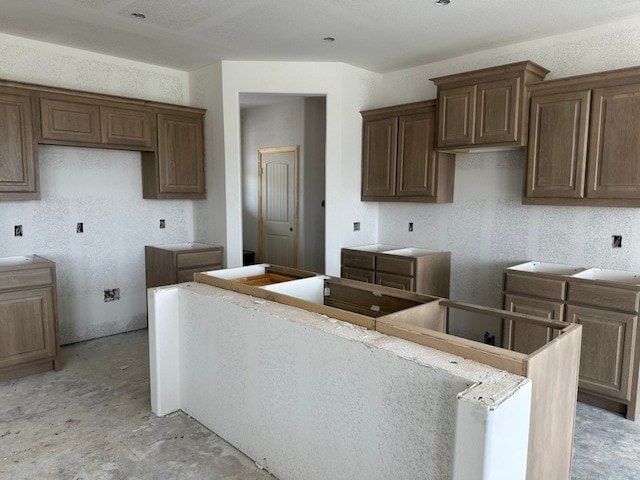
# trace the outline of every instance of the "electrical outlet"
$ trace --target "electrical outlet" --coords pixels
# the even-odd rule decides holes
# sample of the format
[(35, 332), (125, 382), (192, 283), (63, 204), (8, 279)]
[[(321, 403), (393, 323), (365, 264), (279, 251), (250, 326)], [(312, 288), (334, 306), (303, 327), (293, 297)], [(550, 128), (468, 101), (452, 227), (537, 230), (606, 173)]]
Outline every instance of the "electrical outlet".
[(622, 235), (612, 235), (612, 247), (615, 248), (621, 248), (622, 246)]
[(15, 225), (14, 228), (14, 236), (21, 237), (23, 236), (23, 226), (21, 225)]
[(76, 233), (83, 233), (83, 224), (82, 222), (78, 222), (76, 228)]
[(408, 225), (408, 230), (409, 232), (413, 232), (413, 224), (414, 226), (413, 222), (409, 222)]
[(120, 292), (119, 288), (116, 288), (112, 289), (104, 290), (104, 302), (109, 302), (117, 300), (121, 299), (120, 298)]
[(162, 229), (166, 228), (165, 227), (165, 220), (163, 219), (161, 219), (159, 224), (159, 228)]
[(360, 222), (354, 222), (353, 225), (353, 230), (356, 231), (360, 231)]

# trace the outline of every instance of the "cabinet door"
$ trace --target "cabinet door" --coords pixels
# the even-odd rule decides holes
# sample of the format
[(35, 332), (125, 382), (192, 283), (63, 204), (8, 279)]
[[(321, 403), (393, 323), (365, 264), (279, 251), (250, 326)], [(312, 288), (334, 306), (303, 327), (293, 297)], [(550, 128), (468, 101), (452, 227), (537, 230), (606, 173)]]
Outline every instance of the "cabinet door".
[(21, 199), (27, 200), (39, 198), (38, 187), (38, 175), (37, 148), (33, 128), (32, 103), (30, 93), (19, 89), (7, 88), (0, 88), (0, 199), (14, 200)]
[[(532, 324), (505, 319), (503, 323), (503, 347), (520, 353), (529, 354), (551, 341), (557, 334), (557, 330)], [(513, 312), (540, 317), (547, 319), (563, 320), (564, 303), (535, 299), (523, 296), (504, 294), (504, 309)]]
[(344, 278), (363, 282), (368, 283), (374, 283), (375, 278), (374, 275), (374, 271), (369, 270), (365, 270), (349, 267), (342, 266), (341, 271), (341, 277)]
[(529, 140), (527, 151), (526, 197), (580, 198), (584, 197), (587, 150), (587, 136), (590, 95), (588, 91), (581, 91), (549, 95), (532, 95), (531, 100), (529, 128)]
[(445, 89), (439, 90), (438, 99), (438, 134), (437, 143), (438, 147), (472, 145), (474, 140), (476, 93), (476, 85)]
[(203, 197), (205, 192), (204, 167), (204, 149), (203, 116), (179, 112), (163, 112), (157, 114), (158, 134), (158, 144), (157, 153), (159, 180), (158, 186), (160, 194), (195, 194)]
[(363, 119), (363, 151), (362, 174), (362, 200), (367, 200), (368, 197), (391, 197), (395, 195), (396, 175), (398, 121), (397, 117), (378, 119)]
[(57, 352), (56, 337), (56, 323), (54, 305), (53, 291), (51, 287), (14, 292), (0, 293), (0, 368), (2, 368), (55, 356)]
[(625, 198), (640, 199), (640, 124), (640, 84), (597, 89), (593, 91), (593, 100), (589, 143), (587, 196), (594, 198)]
[(379, 285), (410, 291), (415, 291), (415, 282), (414, 277), (410, 277), (381, 272), (375, 272), (375, 283)]
[(435, 111), (427, 113), (399, 116), (397, 172), (397, 181), (396, 196), (422, 196), (429, 197), (435, 195), (436, 182), (435, 159), (435, 129), (436, 115)]
[(100, 106), (101, 122), (101, 140), (103, 144), (108, 145), (136, 147), (147, 150), (153, 150), (153, 145), (152, 127), (153, 127), (151, 108), (139, 108), (129, 107), (125, 108), (109, 106)]
[(98, 104), (77, 102), (70, 98), (40, 96), (40, 108), (41, 136), (44, 143), (77, 144), (101, 144), (100, 120), (100, 109)]
[(631, 395), (631, 380), (637, 323), (637, 316), (633, 314), (625, 314), (591, 308), (568, 305), (567, 310), (567, 321), (583, 325), (579, 383), (579, 388), (585, 391), (609, 396), (623, 400), (629, 400)]
[(520, 77), (506, 79), (478, 84), (477, 89), (477, 98), (474, 145), (503, 143), (517, 143), (519, 139), (519, 129), (521, 85)]

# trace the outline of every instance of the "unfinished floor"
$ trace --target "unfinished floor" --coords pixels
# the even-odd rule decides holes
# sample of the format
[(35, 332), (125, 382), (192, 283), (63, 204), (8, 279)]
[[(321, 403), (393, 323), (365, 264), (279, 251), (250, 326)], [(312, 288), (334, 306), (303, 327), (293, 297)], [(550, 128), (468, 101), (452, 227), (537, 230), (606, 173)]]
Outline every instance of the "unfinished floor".
[[(0, 383), (0, 479), (129, 479), (241, 479), (254, 480), (274, 478), (248, 458), (188, 416), (180, 412), (160, 419), (150, 412), (147, 330), (143, 330), (62, 347), (63, 370)], [(572, 479), (640, 479), (640, 426), (617, 415), (580, 403), (578, 407)]]

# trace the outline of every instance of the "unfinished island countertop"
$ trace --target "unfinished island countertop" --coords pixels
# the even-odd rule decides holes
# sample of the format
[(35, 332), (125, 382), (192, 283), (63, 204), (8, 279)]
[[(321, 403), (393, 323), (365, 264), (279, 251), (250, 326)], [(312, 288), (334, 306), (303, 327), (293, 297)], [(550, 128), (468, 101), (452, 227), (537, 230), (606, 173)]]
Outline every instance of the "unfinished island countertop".
[[(532, 478), (569, 479), (581, 327), (385, 287), (264, 264), (196, 274), (196, 282), (149, 289), (152, 410), (160, 416), (180, 408), (235, 445), (280, 478), (384, 478), (411, 479), (472, 478), (480, 471), (490, 472), (493, 479)], [(560, 332), (552, 341), (529, 355), (448, 335), (445, 322), (450, 308), (552, 326)], [(277, 281), (262, 283), (265, 276), (277, 275)]]

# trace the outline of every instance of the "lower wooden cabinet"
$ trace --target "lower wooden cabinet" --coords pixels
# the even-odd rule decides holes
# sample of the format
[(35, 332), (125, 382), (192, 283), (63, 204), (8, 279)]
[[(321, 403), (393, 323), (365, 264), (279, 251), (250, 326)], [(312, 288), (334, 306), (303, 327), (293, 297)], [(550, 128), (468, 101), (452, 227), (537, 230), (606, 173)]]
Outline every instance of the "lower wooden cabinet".
[(194, 273), (222, 269), (222, 261), (223, 247), (199, 243), (178, 243), (153, 246), (145, 246), (146, 288), (193, 281)]
[(354, 247), (342, 248), (341, 253), (341, 277), (419, 293), (448, 298), (450, 285), (450, 271), (451, 253), (447, 252), (389, 245), (374, 244)]
[(635, 351), (638, 318), (637, 314), (627, 314), (586, 307), (581, 307), (569, 305), (567, 309), (567, 322), (576, 323), (583, 325), (583, 335), (579, 382), (579, 387), (584, 391), (610, 396), (625, 401), (631, 400), (631, 392), (634, 357), (640, 353)]
[[(504, 309), (525, 314), (582, 325), (582, 337), (580, 362), (578, 399), (620, 413), (633, 420), (637, 418), (640, 405), (640, 334), (638, 326), (638, 317), (640, 309), (640, 288), (639, 275), (634, 273), (593, 268), (589, 269), (541, 262), (530, 262), (505, 269), (504, 278)], [(506, 318), (503, 322), (503, 347), (530, 354), (551, 340), (551, 329), (539, 326), (514, 324)]]
[(55, 264), (38, 256), (12, 257), (0, 259), (0, 381), (54, 369), (61, 369), (59, 350), (56, 301)]
[[(509, 320), (504, 320), (505, 326), (503, 336), (503, 347), (526, 354), (530, 354), (553, 339), (554, 333), (557, 334), (557, 330), (542, 326), (521, 322), (517, 323)], [(517, 295), (504, 294), (504, 309), (512, 312), (535, 316), (555, 320), (563, 320), (564, 305), (563, 303)]]

